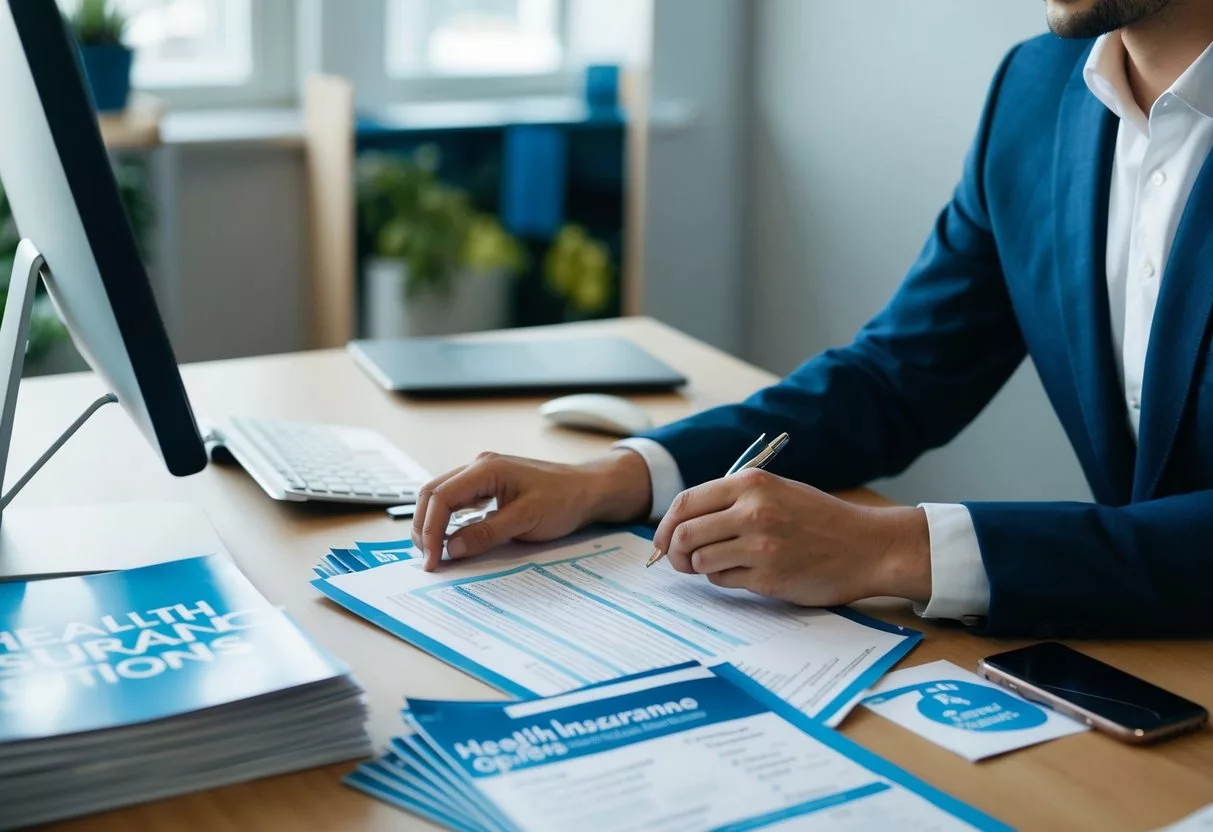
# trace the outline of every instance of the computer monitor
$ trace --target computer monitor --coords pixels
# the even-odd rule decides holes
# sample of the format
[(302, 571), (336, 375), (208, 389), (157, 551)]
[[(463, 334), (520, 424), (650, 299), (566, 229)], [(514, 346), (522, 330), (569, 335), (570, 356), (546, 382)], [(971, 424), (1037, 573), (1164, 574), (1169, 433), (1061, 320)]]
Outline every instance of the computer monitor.
[(0, 0), (0, 110), (5, 128), (0, 133), (0, 176), (23, 242), (0, 334), (0, 352), (13, 347), (13, 357), (0, 353), (0, 383), (8, 373), (0, 431), (0, 479), (7, 453), (12, 410), (24, 353), (30, 303), (39, 274), (80, 353), (103, 379), (174, 476), (199, 472), (208, 459), (120, 196), (73, 42), (55, 0)]

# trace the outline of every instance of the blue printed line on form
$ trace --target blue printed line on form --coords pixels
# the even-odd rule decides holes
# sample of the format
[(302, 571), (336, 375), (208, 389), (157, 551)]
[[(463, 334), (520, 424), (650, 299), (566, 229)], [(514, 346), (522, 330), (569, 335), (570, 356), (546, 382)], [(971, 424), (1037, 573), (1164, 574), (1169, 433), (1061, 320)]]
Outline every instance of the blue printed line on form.
[(571, 563), (570, 567), (599, 579), (604, 583), (623, 594), (662, 610), (671, 615), (687, 623), (697, 627), (737, 647), (748, 646), (751, 644), (742, 640), (692, 616), (687, 615), (658, 601), (647, 595), (627, 588), (610, 578), (591, 571), (579, 563)]
[(617, 546), (606, 549), (541, 564), (545, 567), (568, 564), (572, 568), (596, 578), (621, 593), (649, 605), (662, 610), (672, 616), (701, 629), (737, 647), (750, 646), (750, 642), (743, 641), (707, 623), (668, 606), (645, 594), (627, 588), (607, 577), (586, 567), (582, 562), (588, 559), (621, 551), (622, 547)]
[[(446, 589), (460, 590), (463, 584), (474, 582), (480, 579), (464, 579), (412, 590), (413, 594), (429, 603), (458, 618), (468, 625), (503, 642), (563, 674), (583, 685), (589, 685), (592, 681), (557, 663), (531, 649), (467, 616), (454, 607), (431, 596), (435, 591)], [(461, 596), (469, 598), (478, 604), (500, 612), (481, 598), (466, 592), (461, 592)], [(513, 574), (529, 567), (520, 567), (505, 574)]]
[[(621, 607), (609, 600), (596, 595), (556, 575), (549, 572), (542, 566), (537, 566), (537, 571), (541, 574), (579, 594), (630, 618), (677, 641), (695, 651), (705, 656), (714, 658), (716, 654), (661, 626), (651, 622), (633, 612)], [(605, 582), (607, 579), (596, 576)], [(577, 568), (575, 564), (571, 568)]]
[(887, 783), (878, 781), (863, 786), (810, 801), (735, 823), (716, 828), (713, 832), (745, 832), (771, 825), (778, 822), (831, 808), (889, 790), (891, 786)]
[(465, 585), (455, 587), (455, 591), (491, 609), (503, 617), (515, 623), (565, 647), (606, 668), (611, 672), (617, 675), (624, 675), (624, 670), (591, 653), (572, 642), (552, 632), (543, 629), (512, 612), (502, 609), (489, 600), (476, 595)]

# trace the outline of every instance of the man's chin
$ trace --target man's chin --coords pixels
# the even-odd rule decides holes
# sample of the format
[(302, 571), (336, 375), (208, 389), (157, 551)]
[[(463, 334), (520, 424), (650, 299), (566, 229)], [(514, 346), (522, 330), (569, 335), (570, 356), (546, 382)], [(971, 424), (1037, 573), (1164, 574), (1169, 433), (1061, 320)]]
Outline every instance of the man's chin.
[(1171, 0), (1045, 0), (1047, 19), (1050, 30), (1056, 35), (1065, 38), (1094, 38), (1136, 23), (1157, 13), (1170, 4)]
[(1092, 37), (1102, 33), (1090, 34), (1092, 17), (1098, 16), (1097, 5), (1100, 0), (1045, 0), (1047, 20), (1050, 31), (1057, 36), (1064, 38), (1079, 38)]

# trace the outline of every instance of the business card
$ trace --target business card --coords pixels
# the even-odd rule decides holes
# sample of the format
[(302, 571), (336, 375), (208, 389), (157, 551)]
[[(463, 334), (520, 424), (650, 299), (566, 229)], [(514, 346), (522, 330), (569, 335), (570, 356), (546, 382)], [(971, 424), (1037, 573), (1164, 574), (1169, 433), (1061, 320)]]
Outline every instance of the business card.
[(1028, 701), (949, 662), (943, 660), (890, 673), (859, 703), (881, 716), (971, 761), (975, 761), (1088, 730), (1087, 726), (1049, 709)]

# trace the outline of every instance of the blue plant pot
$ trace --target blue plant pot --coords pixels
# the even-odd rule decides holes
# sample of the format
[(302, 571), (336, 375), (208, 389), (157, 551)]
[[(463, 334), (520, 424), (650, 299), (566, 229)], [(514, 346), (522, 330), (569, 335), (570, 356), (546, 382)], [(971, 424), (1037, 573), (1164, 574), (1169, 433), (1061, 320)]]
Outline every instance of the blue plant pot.
[(79, 48), (85, 74), (92, 92), (97, 111), (103, 113), (125, 110), (130, 95), (133, 52), (127, 47), (119, 45), (84, 45)]
[(589, 65), (584, 70), (584, 91), (585, 101), (592, 114), (597, 115), (616, 112), (619, 102), (620, 68), (616, 65)]

